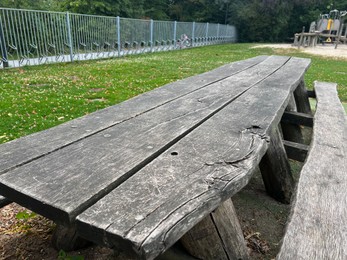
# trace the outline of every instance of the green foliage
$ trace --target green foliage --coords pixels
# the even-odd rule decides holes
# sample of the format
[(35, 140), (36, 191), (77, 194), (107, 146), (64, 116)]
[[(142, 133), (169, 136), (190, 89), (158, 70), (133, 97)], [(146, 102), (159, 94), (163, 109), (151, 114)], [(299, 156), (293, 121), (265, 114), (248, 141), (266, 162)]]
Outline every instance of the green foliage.
[(13, 139), (51, 127), (120, 102), (147, 91), (174, 81), (207, 71), (233, 61), (240, 60), (260, 55), (268, 55), (275, 54), (308, 57), (312, 58), (312, 65), (305, 77), (308, 87), (312, 88), (314, 80), (338, 82), (339, 88), (339, 95), (342, 101), (347, 101), (347, 75), (346, 71), (347, 61), (330, 59), (304, 54), (295, 49), (289, 51), (253, 48), (251, 44), (227, 44), (194, 48), (177, 51), (131, 56), (117, 59), (99, 60), (25, 67), (12, 69), (0, 70), (0, 123), (0, 144)]
[(16, 218), (20, 220), (27, 221), (27, 220), (32, 218), (36, 216), (37, 214), (33, 212), (30, 213), (26, 211), (20, 211), (22, 212), (18, 212), (16, 215)]
[(57, 0), (0, 0), (0, 7), (14, 8), (21, 9), (26, 9), (43, 10), (47, 10), (56, 11), (60, 10), (60, 2)]
[(21, 211), (16, 214), (16, 218), (21, 221), (18, 223), (17, 224), (17, 229), (23, 232), (31, 232), (32, 226), (29, 220), (36, 217), (37, 215), (36, 213), (32, 212), (31, 213), (27, 211)]
[(292, 41), (292, 38), (295, 32), (301, 32), (303, 26), (305, 26), (307, 31), (311, 22), (318, 19), (319, 14), (323, 13), (327, 13), (332, 9), (337, 8), (341, 10), (347, 10), (347, 5), (346, 0), (334, 0), (336, 1), (326, 0), (269, 0), (265, 1), (261, 0), (236, 0), (231, 2), (229, 22), (238, 28), (240, 41), (247, 42), (275, 42)]
[(84, 260), (84, 257), (82, 256), (72, 256), (67, 254), (64, 250), (60, 250), (58, 254), (58, 258), (56, 259), (61, 260)]
[(61, 2), (61, 9), (66, 10), (76, 13), (90, 14), (97, 15), (105, 15), (126, 17), (139, 18), (143, 16), (143, 0), (83, 0), (65, 0)]
[(347, 10), (347, 0), (154, 0), (150, 1), (140, 0), (30, 0), (0, 0), (0, 6), (4, 7), (58, 11), (67, 11), (78, 13), (115, 16), (146, 19), (188, 21), (219, 23), (223, 24), (227, 23), (235, 25), (238, 29), (240, 42), (275, 42), (292, 41), (294, 33), (301, 32), (303, 25), (308, 29), (311, 22), (317, 20), (320, 13), (328, 13), (331, 9)]

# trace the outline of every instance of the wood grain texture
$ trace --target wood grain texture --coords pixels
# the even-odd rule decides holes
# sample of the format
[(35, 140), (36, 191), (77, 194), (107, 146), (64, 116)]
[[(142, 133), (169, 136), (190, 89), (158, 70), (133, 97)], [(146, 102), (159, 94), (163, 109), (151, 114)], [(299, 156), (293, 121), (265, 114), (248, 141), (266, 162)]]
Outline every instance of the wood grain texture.
[(232, 202), (230, 198), (223, 203), (214, 211), (210, 214), (216, 228), (220, 237), (223, 242), (224, 249), (229, 259), (241, 259), (245, 260), (249, 259), (248, 251), (239, 220)]
[(346, 223), (347, 209), (347, 162), (346, 158), (347, 148), (347, 122), (346, 115), (337, 95), (336, 84), (316, 82), (315, 87), (317, 99), (317, 107), (314, 119), (314, 133), (309, 154), (305, 164), (301, 172), (293, 205), (291, 215), (283, 241), (281, 249), (276, 259), (347, 259), (347, 227)]
[(0, 174), (53, 152), (72, 143), (76, 142), (110, 127), (131, 119), (148, 112), (166, 103), (176, 99), (214, 83), (238, 73), (259, 63), (267, 59), (267, 56), (259, 56), (254, 58), (225, 65), (214, 70), (169, 84), (138, 96), (116, 105), (95, 112), (83, 117), (73, 120), (50, 129), (17, 139), (4, 144), (0, 145)]
[(223, 242), (219, 236), (216, 228), (210, 215), (208, 215), (196, 225), (185, 234), (180, 240), (180, 242), (189, 254), (198, 259), (214, 259), (227, 260), (229, 259), (225, 251), (223, 246)]
[(186, 249), (191, 255), (200, 259), (247, 259), (249, 258), (244, 237), (233, 205), (231, 199), (228, 199), (209, 215), (196, 225), (183, 236), (180, 241)]
[(1, 208), (11, 203), (11, 201), (6, 198), (2, 196), (0, 196), (0, 208)]
[(265, 187), (268, 194), (272, 197), (281, 202), (289, 204), (293, 193), (294, 185), (294, 180), (291, 171), (286, 152), (284, 147), (279, 129), (276, 126), (272, 131), (270, 135), (271, 140), (268, 148), (266, 153), (262, 159), (259, 165)]
[[(78, 214), (90, 206), (160, 154), (169, 147), (209, 118), (253, 86), (283, 66), (288, 61), (289, 57), (270, 57), (257, 65), (226, 78), (184, 95), (144, 113), (115, 125), (98, 133), (71, 144), (45, 156), (0, 175), (0, 193), (12, 200), (17, 200), (22, 205), (61, 224), (71, 224)], [(200, 81), (206, 76), (202, 75)]]
[(77, 217), (77, 227), (80, 235), (99, 243), (103, 243), (110, 246), (132, 249), (144, 258), (151, 259), (162, 253), (224, 201), (229, 198), (247, 184), (268, 146), (270, 132), (273, 127), (278, 125), (292, 93), (302, 78), (310, 62), (308, 59), (291, 58), (285, 65), (263, 81), (255, 85), (183, 138), (177, 142), (99, 201)]

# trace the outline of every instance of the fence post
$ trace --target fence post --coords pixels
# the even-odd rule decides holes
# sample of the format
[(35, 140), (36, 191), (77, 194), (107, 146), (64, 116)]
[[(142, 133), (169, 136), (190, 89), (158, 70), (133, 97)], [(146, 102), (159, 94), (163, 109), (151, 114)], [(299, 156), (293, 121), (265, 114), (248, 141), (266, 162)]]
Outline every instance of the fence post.
[(153, 52), (153, 35), (154, 23), (152, 18), (150, 21), (150, 52)]
[(224, 38), (225, 40), (223, 41), (227, 42), (231, 42), (232, 32), (231, 27), (228, 25), (226, 25), (226, 29)]
[(206, 32), (205, 41), (205, 45), (209, 44), (208, 43), (208, 35), (209, 23), (206, 23)]
[(6, 44), (5, 40), (3, 27), (2, 22), (2, 18), (0, 15), (0, 39), (1, 47), (0, 45), (3, 61), (3, 66), (4, 68), (9, 67), (7, 51)]
[(70, 21), (69, 12), (66, 12), (66, 21), (68, 37), (68, 43), (70, 51), (70, 61), (73, 62), (73, 54), (72, 37), (71, 32)]
[(192, 31), (191, 42), (191, 46), (194, 47), (195, 37), (195, 22), (193, 22), (192, 25)]
[(176, 41), (177, 37), (176, 39), (177, 25), (177, 21), (174, 21), (174, 36), (173, 34), (174, 38), (173, 36), (174, 44), (174, 48), (176, 48), (176, 47), (177, 43), (176, 45), (177, 39)]
[(118, 16), (116, 17), (117, 29), (117, 36), (118, 52), (118, 57), (120, 57), (121, 49), (121, 42), (120, 27), (120, 17)]
[(220, 43), (219, 35), (220, 33), (220, 25), (218, 22), (217, 27), (217, 42)]

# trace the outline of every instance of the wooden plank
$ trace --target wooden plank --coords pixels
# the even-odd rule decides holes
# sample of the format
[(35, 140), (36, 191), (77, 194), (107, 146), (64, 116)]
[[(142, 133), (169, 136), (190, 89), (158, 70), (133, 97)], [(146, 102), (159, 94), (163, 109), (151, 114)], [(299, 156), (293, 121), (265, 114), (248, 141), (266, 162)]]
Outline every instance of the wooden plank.
[(0, 208), (1, 208), (11, 203), (11, 201), (6, 198), (2, 196), (0, 196)]
[[(292, 122), (287, 122), (284, 120), (282, 115), (281, 123), (281, 127), (283, 138), (286, 140), (295, 141), (293, 142), (303, 143), (304, 138), (302, 133), (301, 128), (299, 125), (291, 123)], [(297, 110), (294, 94), (292, 94), (288, 105), (284, 114), (287, 112), (296, 112)]]
[(150, 111), (166, 103), (186, 95), (252, 67), (265, 60), (267, 56), (260, 56), (247, 60), (228, 64), (214, 70), (163, 86), (152, 91), (138, 96), (114, 106), (94, 112), (89, 115), (73, 120), (50, 129), (14, 140), (10, 142), (0, 145), (0, 174), (53, 152), (72, 143), (76, 142), (101, 131)]
[(299, 125), (310, 127), (313, 127), (313, 117), (314, 116), (303, 113), (291, 111), (285, 111), (281, 120), (281, 122), (289, 123)]
[(191, 255), (200, 259), (247, 259), (249, 258), (245, 241), (232, 201), (230, 199), (222, 203), (219, 207), (190, 230), (182, 237), (180, 241), (186, 249)]
[(277, 259), (346, 259), (347, 255), (347, 228), (346, 224), (347, 208), (347, 162), (346, 158), (347, 150), (347, 118), (344, 110), (338, 98), (336, 88), (336, 84), (316, 82), (315, 87), (317, 98), (317, 107), (314, 120), (314, 134), (309, 154), (305, 164), (301, 172), (289, 222), (283, 240), (281, 249)]
[(297, 111), (300, 112), (308, 114), (312, 114), (311, 109), (309, 102), (307, 91), (304, 80), (302, 80), (294, 92), (295, 102), (296, 100)]
[(309, 64), (309, 59), (291, 58), (283, 67), (265, 80), (254, 86), (182, 139), (173, 145), (102, 199), (88, 209), (77, 218), (77, 228), (80, 235), (95, 242), (117, 247), (127, 248), (136, 252), (144, 258), (152, 259), (163, 252), (225, 200), (229, 198), (247, 184), (260, 160), (266, 151), (269, 139), (269, 132), (273, 126), (278, 124), (292, 92), (298, 84)]
[(272, 130), (270, 137), (270, 143), (266, 153), (262, 159), (259, 165), (266, 190), (269, 195), (281, 202), (289, 204), (291, 197), (293, 193), (294, 185), (294, 180), (291, 171), (286, 152), (283, 145), (280, 133), (277, 127)]
[(270, 75), (288, 61), (289, 57), (272, 56), (259, 64), (225, 79), (209, 85), (164, 104), (148, 112), (139, 115), (98, 133), (81, 140), (13, 170), (0, 175), (0, 193), (10, 199), (17, 200), (22, 205), (61, 224), (71, 224), (79, 213), (94, 203), (152, 160), (169, 147), (231, 102), (254, 85)]
[(292, 159), (297, 161), (304, 162), (307, 156), (309, 148), (309, 146), (307, 145), (302, 144), (284, 140), (283, 142), (288, 158)]

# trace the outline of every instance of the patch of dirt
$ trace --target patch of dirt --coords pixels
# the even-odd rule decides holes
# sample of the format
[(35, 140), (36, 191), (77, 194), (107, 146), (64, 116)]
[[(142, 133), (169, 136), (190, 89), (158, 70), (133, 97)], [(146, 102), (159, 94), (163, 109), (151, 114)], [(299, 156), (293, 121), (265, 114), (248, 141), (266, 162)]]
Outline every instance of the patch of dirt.
[(274, 259), (279, 251), (280, 241), (283, 236), (286, 222), (288, 214), (289, 214), (290, 206), (276, 201), (267, 195), (263, 183), (260, 171), (258, 170), (254, 175), (249, 184), (232, 198), (247, 244), (252, 259)]
[[(59, 252), (52, 247), (51, 243), (51, 239), (55, 224), (51, 221), (39, 215), (33, 214), (35, 215), (29, 216), (32, 212), (14, 203), (4, 206), (0, 211), (0, 259), (4, 260), (29, 259), (59, 259)], [(68, 259), (68, 256), (82, 256), (86, 259), (98, 259), (102, 260), (111, 259), (115, 259), (113, 250), (98, 246), (95, 246), (82, 250), (66, 253), (68, 255), (63, 259)], [(27, 218), (23, 217), (19, 219), (15, 216), (19, 213), (22, 215), (27, 215)]]

